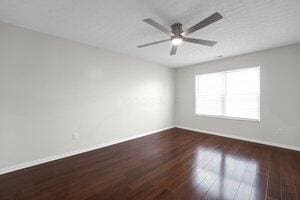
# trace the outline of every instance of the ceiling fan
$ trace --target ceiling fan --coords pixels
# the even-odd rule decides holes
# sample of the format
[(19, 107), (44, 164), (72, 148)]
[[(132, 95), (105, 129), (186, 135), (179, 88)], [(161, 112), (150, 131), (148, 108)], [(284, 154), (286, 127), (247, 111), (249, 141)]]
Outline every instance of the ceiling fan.
[(158, 41), (150, 43), (144, 44), (137, 47), (141, 48), (160, 43), (171, 41), (172, 45), (171, 52), (170, 50), (170, 55), (175, 55), (177, 51), (177, 46), (181, 44), (183, 41), (193, 43), (209, 46), (213, 46), (218, 42), (214, 41), (206, 40), (193, 38), (185, 37), (186, 36), (192, 33), (213, 23), (223, 18), (221, 14), (217, 12), (216, 12), (205, 19), (184, 31), (182, 29), (182, 24), (180, 23), (176, 23), (171, 26), (171, 31), (166, 28), (160, 24), (151, 19), (143, 19), (143, 21), (151, 25), (170, 36), (170, 38), (168, 39)]

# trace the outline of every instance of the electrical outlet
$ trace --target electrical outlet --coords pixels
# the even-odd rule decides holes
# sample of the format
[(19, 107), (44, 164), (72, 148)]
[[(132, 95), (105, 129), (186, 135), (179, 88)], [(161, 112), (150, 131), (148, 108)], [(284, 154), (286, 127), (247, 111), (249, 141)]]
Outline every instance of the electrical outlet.
[(72, 136), (73, 140), (78, 140), (79, 138), (79, 133), (75, 132), (75, 134), (74, 132)]
[(283, 129), (277, 129), (276, 132), (278, 134), (283, 134)]

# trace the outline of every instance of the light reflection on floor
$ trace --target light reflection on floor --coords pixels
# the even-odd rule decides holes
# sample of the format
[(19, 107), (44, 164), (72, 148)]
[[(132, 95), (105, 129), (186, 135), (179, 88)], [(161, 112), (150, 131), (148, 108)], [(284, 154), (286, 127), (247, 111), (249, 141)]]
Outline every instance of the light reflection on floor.
[(206, 149), (202, 147), (200, 147), (195, 156), (195, 161), (196, 167), (192, 179), (193, 185), (195, 189), (192, 196), (196, 199), (202, 198), (207, 199), (243, 199), (247, 196), (247, 200), (250, 195), (255, 199), (256, 189), (253, 184), (257, 181), (258, 164), (256, 160), (249, 157), (243, 157), (240, 155), (235, 155), (234, 153), (226, 154), (219, 150)]

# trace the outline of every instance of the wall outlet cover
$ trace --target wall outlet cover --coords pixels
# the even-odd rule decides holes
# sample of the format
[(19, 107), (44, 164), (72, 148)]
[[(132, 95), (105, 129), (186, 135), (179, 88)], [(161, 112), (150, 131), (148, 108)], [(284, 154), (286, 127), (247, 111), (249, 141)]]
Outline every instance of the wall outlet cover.
[(74, 132), (72, 136), (73, 140), (78, 140), (79, 138), (79, 133), (75, 132), (75, 134)]

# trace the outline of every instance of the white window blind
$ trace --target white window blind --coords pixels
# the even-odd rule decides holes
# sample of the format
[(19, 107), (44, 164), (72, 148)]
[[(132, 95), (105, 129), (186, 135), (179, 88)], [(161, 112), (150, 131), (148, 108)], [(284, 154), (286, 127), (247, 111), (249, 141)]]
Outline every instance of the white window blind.
[(260, 67), (253, 68), (249, 68), (208, 74), (200, 75), (196, 75), (196, 107), (195, 111), (198, 115), (221, 116), (219, 117), (239, 118), (256, 120), (260, 120)]

